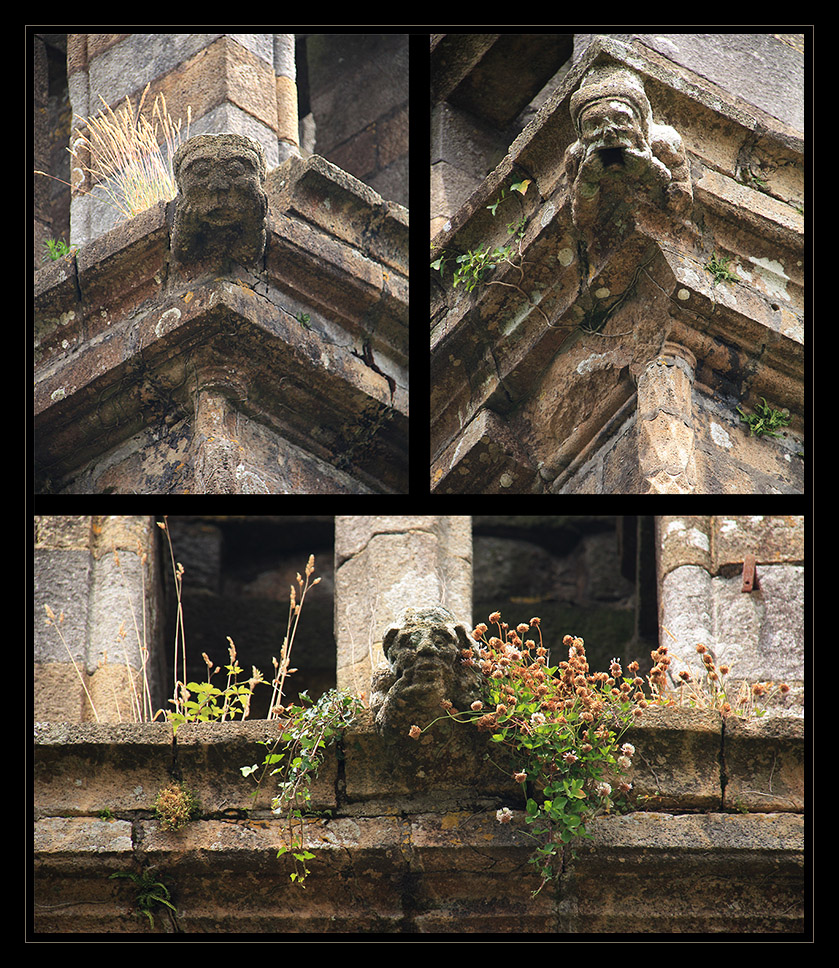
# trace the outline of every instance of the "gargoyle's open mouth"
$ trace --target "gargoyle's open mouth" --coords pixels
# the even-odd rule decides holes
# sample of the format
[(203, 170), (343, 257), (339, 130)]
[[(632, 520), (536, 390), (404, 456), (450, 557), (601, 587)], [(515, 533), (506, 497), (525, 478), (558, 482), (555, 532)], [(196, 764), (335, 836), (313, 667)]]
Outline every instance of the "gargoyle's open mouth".
[(604, 168), (619, 166), (624, 167), (623, 149), (619, 147), (600, 148), (598, 152), (601, 163)]

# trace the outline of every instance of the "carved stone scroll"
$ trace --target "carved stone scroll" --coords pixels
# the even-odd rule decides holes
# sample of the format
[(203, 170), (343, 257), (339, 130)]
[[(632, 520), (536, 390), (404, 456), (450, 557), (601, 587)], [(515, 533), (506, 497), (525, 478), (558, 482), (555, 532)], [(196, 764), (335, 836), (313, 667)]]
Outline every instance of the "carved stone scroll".
[(173, 160), (173, 170), (179, 189), (176, 204), (173, 231), (173, 250), (180, 263), (196, 262), (224, 265), (232, 261), (248, 268), (261, 261), (265, 248), (268, 202), (263, 186), (266, 170), (262, 147), (256, 142), (239, 134), (200, 135), (189, 140), (178, 149)]
[(383, 649), (388, 665), (374, 672), (371, 690), (371, 707), (377, 727), (407, 738), (409, 728), (415, 724), (423, 727), (444, 713), (441, 702), (448, 699), (456, 708), (464, 708), (479, 697), (481, 676), (477, 667), (463, 661), (473, 652), (477, 655), (477, 645), (465, 625), (457, 622), (451, 612), (442, 606), (405, 609), (400, 619), (386, 630), (383, 640)]
[(692, 407), (692, 390), (695, 372), (696, 360), (687, 348), (667, 341), (657, 358), (649, 362), (638, 380), (638, 410), (637, 414), (639, 466), (646, 493), (693, 493), (696, 482), (695, 451), (695, 434)]
[(633, 222), (633, 216), (646, 207), (663, 210), (681, 220), (689, 213), (692, 203), (690, 171), (681, 138), (674, 128), (654, 122), (651, 107), (641, 78), (629, 68), (615, 65), (600, 65), (592, 68), (584, 75), (580, 87), (571, 97), (570, 111), (579, 138), (566, 151), (565, 167), (572, 198), (572, 211), (575, 224), (587, 240), (594, 241), (605, 232), (619, 233)]

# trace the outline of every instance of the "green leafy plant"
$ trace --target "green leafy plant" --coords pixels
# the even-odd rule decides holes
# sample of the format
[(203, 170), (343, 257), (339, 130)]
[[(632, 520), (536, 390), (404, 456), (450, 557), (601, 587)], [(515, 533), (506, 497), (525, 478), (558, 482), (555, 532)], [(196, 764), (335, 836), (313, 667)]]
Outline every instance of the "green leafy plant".
[(715, 282), (726, 282), (737, 281), (738, 277), (730, 267), (731, 260), (723, 257), (718, 257), (715, 251), (711, 259), (705, 265), (705, 269), (714, 276)]
[(290, 879), (302, 885), (310, 871), (306, 863), (316, 856), (305, 847), (304, 818), (310, 814), (311, 782), (317, 777), (328, 748), (340, 739), (343, 732), (354, 720), (362, 707), (359, 699), (338, 690), (330, 690), (313, 703), (306, 692), (299, 693), (299, 704), (279, 708), (283, 717), (280, 735), (272, 742), (263, 742), (267, 750), (262, 762), (239, 768), (244, 776), (259, 776), (252, 797), (255, 801), (265, 776), (276, 777), (278, 792), (272, 801), (272, 812), (287, 819), (287, 842), (278, 849), (277, 858), (290, 853), (295, 864)]
[(71, 252), (74, 247), (69, 245), (62, 239), (47, 239), (44, 244), (45, 252), (43, 259), (44, 262), (51, 261), (56, 261)]
[[(518, 247), (511, 242), (501, 246), (481, 246), (455, 257), (456, 268), (453, 273), (453, 288), (462, 285), (470, 293), (482, 282), (487, 271), (492, 269), (501, 262), (507, 262), (521, 271), (521, 264), (513, 261), (517, 249), (520, 257), (520, 246), (526, 227), (526, 218), (521, 218), (508, 222), (506, 228), (509, 235), (517, 241)], [(532, 180), (523, 179), (510, 185), (509, 190), (503, 186), (495, 201), (485, 207), (495, 216), (502, 201), (514, 191), (523, 196)], [(431, 263), (431, 268), (442, 273), (450, 257), (443, 251)]]
[(253, 665), (250, 679), (242, 683), (238, 680), (244, 670), (239, 666), (234, 641), (228, 636), (230, 662), (224, 667), (227, 674), (226, 686), (222, 689), (214, 685), (212, 679), (221, 669), (217, 666), (213, 669), (213, 664), (205, 652), (201, 655), (207, 667), (208, 677), (204, 682), (179, 683), (178, 700), (175, 711), (168, 713), (168, 719), (174, 729), (186, 722), (232, 721), (238, 718), (243, 720), (248, 717), (253, 693), (256, 686), (263, 681), (262, 673)]
[(749, 428), (749, 436), (764, 436), (781, 437), (780, 433), (775, 432), (777, 428), (787, 426), (791, 421), (789, 410), (785, 408), (780, 410), (774, 408), (769, 405), (764, 397), (761, 397), (762, 403), (756, 405), (753, 413), (746, 414), (740, 406), (736, 408), (742, 422), (746, 423)]
[(135, 903), (138, 910), (148, 918), (150, 926), (154, 928), (154, 914), (160, 906), (167, 908), (173, 920), (177, 915), (177, 910), (171, 902), (171, 893), (160, 877), (156, 875), (153, 869), (149, 868), (138, 873), (127, 871), (114, 872), (110, 875), (110, 879), (123, 878), (131, 880), (137, 889)]
[[(623, 676), (619, 660), (612, 660), (609, 673), (590, 673), (582, 638), (564, 636), (569, 659), (550, 666), (538, 617), (512, 630), (496, 611), (488, 617), (499, 633), (486, 638), (490, 627), (479, 623), (473, 634), (479, 644), (478, 655), (464, 656), (464, 661), (478, 665), (483, 675), (483, 697), (465, 711), (454, 709), (451, 703), (444, 702), (447, 718), (490, 732), (490, 740), (506, 752), (505, 761), (514, 764), (512, 778), (525, 789), (525, 819), (537, 844), (531, 859), (542, 879), (536, 893), (555, 876), (555, 858), (574, 838), (590, 836), (585, 827), (591, 818), (619, 807), (632, 786), (622, 778), (631, 765), (634, 747), (619, 740), (641, 712), (636, 702), (643, 697), (637, 663), (629, 665), (630, 676)], [(497, 811), (498, 822), (510, 822), (514, 815), (508, 806)], [(409, 734), (417, 739), (424, 730), (414, 725)]]
[(200, 805), (195, 795), (181, 784), (173, 783), (159, 791), (154, 804), (157, 818), (165, 830), (176, 831), (200, 814)]

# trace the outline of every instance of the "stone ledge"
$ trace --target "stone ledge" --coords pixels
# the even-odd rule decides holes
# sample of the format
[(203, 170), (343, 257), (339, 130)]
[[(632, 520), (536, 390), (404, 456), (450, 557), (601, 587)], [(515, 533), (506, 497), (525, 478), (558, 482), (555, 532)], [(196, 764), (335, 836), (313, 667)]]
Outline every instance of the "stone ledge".
[[(157, 790), (177, 774), (200, 796), (204, 817), (252, 809), (253, 781), (241, 777), (239, 767), (262, 761), (264, 743), (277, 735), (278, 726), (268, 720), (180, 726), (174, 745), (170, 727), (163, 724), (36, 724), (34, 768), (38, 816), (96, 815), (101, 811), (151, 811)], [(797, 717), (773, 717), (745, 722), (730, 717), (724, 721), (716, 712), (677, 707), (649, 707), (640, 723), (624, 735), (638, 750), (629, 779), (639, 808), (678, 812), (727, 808), (760, 812), (800, 812), (804, 810), (804, 721)], [(405, 746), (385, 743), (366, 713), (345, 735), (341, 760), (332, 749), (313, 788), (313, 809), (336, 809), (355, 817), (386, 803), (385, 812), (411, 811), (420, 802), (448, 810), (494, 796), (512, 804), (521, 801), (521, 791), (511, 778), (484, 763), (488, 739), (476, 730), (464, 729), (451, 737), (430, 729), (419, 743), (405, 739)], [(744, 798), (748, 789), (761, 792), (753, 799)]]
[[(481, 735), (467, 728), (441, 747), (441, 736), (431, 729), (419, 743), (387, 745), (366, 715), (345, 734), (341, 758), (331, 751), (313, 788), (312, 808), (329, 813), (304, 821), (304, 844), (314, 854), (305, 891), (291, 881), (289, 856), (276, 857), (287, 826), (269, 810), (270, 784), (257, 805), (250, 800), (253, 784), (238, 768), (259, 761), (278, 726), (265, 721), (181, 726), (174, 745), (168, 725), (35, 724), (35, 928), (42, 932), (343, 932), (500, 933), (646, 931), (803, 931), (804, 816), (803, 811), (803, 721), (783, 718), (724, 727), (716, 713), (654, 708), (626, 736), (637, 749), (633, 776), (639, 812), (598, 818), (589, 824), (590, 839), (574, 845), (576, 858), (568, 852), (558, 880), (531, 899), (538, 882), (528, 863), (531, 848), (519, 785), (483, 761)], [(158, 913), (153, 928), (135, 914), (132, 883), (109, 874), (148, 868), (165, 880), (179, 913), (176, 921)], [(175, 777), (180, 778), (201, 800), (201, 817), (175, 832), (163, 830), (153, 814), (154, 796)], [(500, 804), (513, 807), (513, 822), (500, 825), (494, 815)], [(650, 903), (650, 884), (670, 886)], [(745, 785), (773, 797), (746, 798)], [(631, 927), (614, 925), (633, 910)]]
[[(798, 815), (646, 814), (600, 818), (590, 824), (591, 839), (578, 844), (557, 881), (532, 898), (538, 881), (527, 864), (531, 846), (520, 811), (509, 825), (499, 825), (492, 813), (455, 812), (306, 822), (305, 846), (314, 853), (305, 891), (290, 881), (291, 861), (275, 857), (284, 826), (278, 821), (198, 821), (175, 833), (162, 831), (154, 821), (135, 823), (133, 860), (150, 866), (171, 889), (180, 932), (357, 932), (560, 933), (724, 931), (803, 931), (804, 818)], [(130, 824), (118, 821), (49, 819), (36, 824), (35, 904), (36, 928), (44, 932), (149, 931), (148, 923), (131, 916), (133, 897), (130, 882), (109, 880), (113, 872), (139, 870), (132, 862)], [(170, 931), (172, 926), (158, 914), (155, 930)]]

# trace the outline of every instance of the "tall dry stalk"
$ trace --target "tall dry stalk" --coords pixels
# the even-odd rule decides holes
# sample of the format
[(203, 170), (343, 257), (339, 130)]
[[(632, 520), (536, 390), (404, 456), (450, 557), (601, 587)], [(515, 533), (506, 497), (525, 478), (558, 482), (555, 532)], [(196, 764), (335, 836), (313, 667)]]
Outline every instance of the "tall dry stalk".
[(267, 718), (275, 718), (284, 712), (282, 704), (285, 680), (288, 674), (297, 670), (289, 668), (292, 648), (300, 618), (300, 614), (308, 589), (321, 581), (320, 576), (310, 581), (311, 576), (314, 571), (314, 556), (310, 555), (305, 568), (305, 580), (298, 571), (296, 578), (300, 593), (300, 601), (297, 603), (294, 585), (290, 585), (290, 603), (286, 634), (283, 641), (279, 660), (274, 657), (273, 661), (275, 672), (272, 695)]
[[(183, 713), (183, 707), (188, 697), (186, 690), (186, 658), (185, 629), (182, 602), (182, 589), (184, 569), (181, 563), (175, 560), (174, 551), (168, 526), (168, 516), (164, 516), (163, 522), (157, 522), (159, 527), (166, 535), (169, 549), (176, 594), (177, 609), (173, 657), (173, 695), (170, 701), (173, 705), (175, 712)], [(180, 661), (183, 679), (179, 680), (178, 674), (179, 660), (179, 644), (181, 653)]]
[[(157, 94), (149, 116), (143, 116), (142, 111), (149, 85), (146, 85), (135, 113), (129, 98), (115, 112), (100, 95), (105, 110), (99, 115), (82, 120), (82, 125), (69, 150), (75, 162), (74, 170), (82, 175), (83, 180), (90, 176), (90, 185), (101, 189), (107, 203), (118, 211), (122, 219), (131, 218), (160, 201), (170, 201), (177, 195), (177, 189), (172, 168), (172, 158), (181, 141), (182, 120), (174, 121), (169, 115), (164, 94)], [(188, 107), (185, 140), (189, 138), (192, 109)], [(54, 177), (43, 171), (35, 173)]]

